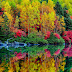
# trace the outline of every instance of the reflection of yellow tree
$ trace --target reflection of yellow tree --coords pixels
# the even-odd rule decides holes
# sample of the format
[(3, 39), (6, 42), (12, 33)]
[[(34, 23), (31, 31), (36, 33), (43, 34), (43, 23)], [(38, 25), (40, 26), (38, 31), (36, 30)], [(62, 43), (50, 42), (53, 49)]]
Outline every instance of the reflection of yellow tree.
[(61, 54), (59, 60), (59, 66), (58, 64), (60, 70), (61, 69), (63, 71), (64, 71), (65, 63), (66, 65), (65, 60), (67, 58), (63, 57), (62, 56)]
[[(29, 71), (30, 72), (59, 72), (60, 70), (64, 71), (64, 68), (66, 63), (65, 62), (65, 58), (61, 56), (61, 55), (56, 58), (56, 59), (55, 61), (54, 56), (48, 57), (47, 58), (46, 53), (40, 53), (39, 55), (35, 57), (31, 57), (30, 55), (29, 60), (28, 60), (27, 56), (26, 59), (22, 59), (22, 61), (20, 61), (20, 63), (19, 62), (19, 61), (14, 62), (14, 63), (11, 61), (5, 65), (4, 64), (6, 63), (1, 63), (0, 66), (1, 70), (0, 68), (0, 71), (5, 71), (5, 67), (8, 67), (9, 71), (8, 69), (8, 72), (12, 71), (13, 72), (13, 71), (20, 72), (18, 71), (22, 72), (26, 71), (25, 72)], [(36, 60), (39, 56), (40, 60)], [(19, 64), (22, 66), (20, 67), (19, 68)]]

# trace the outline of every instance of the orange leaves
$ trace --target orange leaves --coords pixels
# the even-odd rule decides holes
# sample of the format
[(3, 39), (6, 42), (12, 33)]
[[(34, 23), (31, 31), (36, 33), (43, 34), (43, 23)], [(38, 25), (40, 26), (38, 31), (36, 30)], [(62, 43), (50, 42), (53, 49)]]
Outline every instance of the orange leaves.
[(68, 9), (67, 11), (66, 9), (66, 13), (69, 13)]

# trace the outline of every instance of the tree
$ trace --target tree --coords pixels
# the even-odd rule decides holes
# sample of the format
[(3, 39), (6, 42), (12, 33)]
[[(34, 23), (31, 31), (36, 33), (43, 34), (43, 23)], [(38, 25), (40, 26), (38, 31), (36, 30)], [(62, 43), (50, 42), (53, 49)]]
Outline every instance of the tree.
[(66, 8), (62, 8), (59, 2), (57, 2), (54, 8), (56, 12), (56, 14), (60, 16), (60, 17), (64, 16), (64, 20), (66, 24), (65, 28), (66, 26), (66, 30), (71, 29), (72, 25), (72, 19), (71, 21), (70, 17), (68, 13), (66, 13), (67, 8), (65, 7)]
[(57, 2), (54, 8), (56, 12), (56, 14), (61, 15), (63, 15), (64, 14), (61, 6), (59, 2)]

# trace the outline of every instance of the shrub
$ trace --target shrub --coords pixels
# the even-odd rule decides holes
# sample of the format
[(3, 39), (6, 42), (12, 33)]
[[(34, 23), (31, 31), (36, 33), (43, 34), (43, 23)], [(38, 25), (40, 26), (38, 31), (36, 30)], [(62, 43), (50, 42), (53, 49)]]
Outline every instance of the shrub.
[(48, 44), (48, 41), (43, 39), (45, 38), (43, 37), (41, 38), (34, 33), (31, 33), (29, 36), (27, 41), (26, 40), (26, 44), (27, 42), (31, 43), (36, 44)]
[(51, 33), (50, 37), (47, 39), (48, 43), (52, 44), (56, 43), (61, 44), (65, 43), (65, 42), (61, 36), (60, 35), (60, 39), (59, 40), (56, 36), (55, 37), (53, 33)]

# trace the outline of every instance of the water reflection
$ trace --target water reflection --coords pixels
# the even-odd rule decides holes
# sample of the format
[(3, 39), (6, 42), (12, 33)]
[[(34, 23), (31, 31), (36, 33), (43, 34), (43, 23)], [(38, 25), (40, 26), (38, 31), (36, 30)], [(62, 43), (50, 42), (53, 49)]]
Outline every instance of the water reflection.
[(72, 45), (67, 45), (63, 46), (65, 45), (60, 46), (50, 45), (41, 46), (35, 45), (36, 46), (25, 47), (21, 47), (17, 48), (9, 47), (9, 50), (8, 50), (4, 48), (0, 49), (0, 60), (1, 58), (0, 63), (0, 70), (1, 68), (0, 72), (6, 71), (6, 72), (10, 71), (15, 72), (62, 72), (60, 71), (64, 72), (68, 72), (68, 71), (70, 72), (70, 70), (72, 66)]

